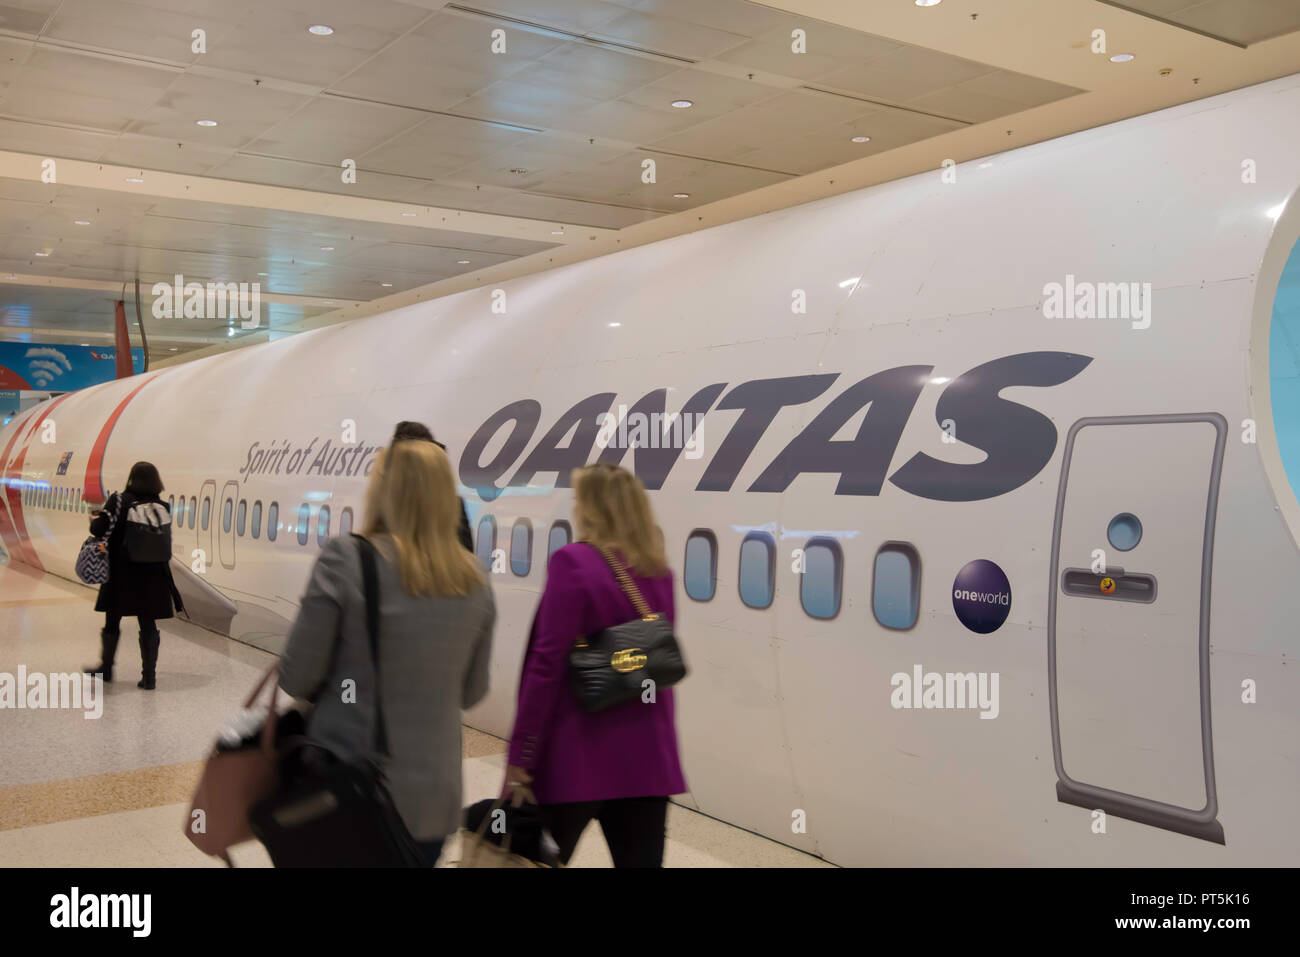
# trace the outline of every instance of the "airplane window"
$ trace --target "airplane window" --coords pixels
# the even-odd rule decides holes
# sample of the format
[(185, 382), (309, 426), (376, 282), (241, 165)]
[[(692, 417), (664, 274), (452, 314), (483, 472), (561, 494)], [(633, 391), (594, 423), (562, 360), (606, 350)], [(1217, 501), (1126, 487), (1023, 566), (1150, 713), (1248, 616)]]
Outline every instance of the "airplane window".
[(517, 520), (512, 528), (510, 562), (512, 572), (518, 576), (525, 576), (529, 573), (531, 566), (531, 552), (533, 541), (533, 529), (531, 521), (525, 517)]
[(714, 533), (706, 529), (696, 529), (689, 534), (686, 544), (683, 577), (684, 586), (687, 596), (697, 601), (708, 601), (713, 598), (716, 590), (717, 564), (717, 542)]
[(804, 610), (809, 616), (820, 619), (833, 619), (838, 613), (841, 603), (843, 557), (838, 541), (828, 538), (814, 538), (804, 547), (804, 569), (800, 579), (800, 599)]
[(915, 625), (919, 613), (920, 556), (912, 545), (900, 542), (887, 542), (879, 549), (875, 560), (872, 589), (872, 606), (875, 619), (884, 627), (896, 630), (907, 630)]
[(228, 533), (231, 531), (232, 525), (233, 499), (226, 499), (223, 505), (222, 524), (222, 531)]
[(188, 526), (191, 530), (195, 527), (196, 515), (197, 511), (196, 504), (196, 498), (191, 496), (189, 500), (188, 513)]
[(770, 533), (759, 531), (750, 531), (741, 544), (738, 582), (741, 600), (749, 607), (760, 609), (769, 607), (774, 597), (775, 571), (775, 543)]
[(485, 515), (479, 520), (476, 547), (476, 554), (480, 562), (485, 569), (490, 570), (492, 565), (492, 554), (496, 546), (496, 520), (490, 515)]
[(547, 556), (548, 562), (550, 558), (558, 549), (571, 543), (572, 539), (571, 527), (566, 520), (558, 520), (551, 526), (548, 536), (548, 552)]
[(278, 503), (272, 502), (268, 508), (266, 531), (268, 541), (274, 542), (276, 540), (279, 528), (278, 523)]
[(307, 503), (302, 503), (298, 512), (297, 527), (297, 536), (299, 545), (306, 545), (309, 535), (310, 507)]
[(245, 534), (247, 513), (247, 501), (241, 499), (238, 504), (236, 515), (236, 533), (241, 537)]
[(168, 503), (169, 511), (175, 514), (175, 501), (174, 496), (169, 496)]
[(340, 536), (351, 534), (353, 526), (353, 512), (350, 507), (346, 507), (341, 511), (340, 519), (339, 532)]
[(322, 546), (325, 545), (329, 538), (331, 512), (330, 507), (326, 505), (322, 505), (319, 509), (317, 523), (317, 532), (318, 544)]
[(262, 514), (262, 502), (259, 500), (254, 503), (252, 510), (252, 522), (251, 533), (253, 538), (256, 539), (260, 536), (260, 530)]
[(206, 531), (209, 528), (211, 515), (211, 498), (208, 496), (204, 496), (202, 504), (201, 525), (201, 529)]
[(186, 499), (182, 495), (177, 501), (177, 515), (176, 524), (178, 528), (184, 528), (186, 509)]

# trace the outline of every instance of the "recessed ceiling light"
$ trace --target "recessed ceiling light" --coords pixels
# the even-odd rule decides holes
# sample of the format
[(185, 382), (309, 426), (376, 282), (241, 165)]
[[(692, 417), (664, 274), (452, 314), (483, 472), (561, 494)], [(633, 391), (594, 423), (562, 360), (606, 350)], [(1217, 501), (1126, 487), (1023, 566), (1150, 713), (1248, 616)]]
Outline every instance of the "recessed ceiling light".
[(459, 259), (458, 264), (465, 265), (470, 263), (470, 261), (468, 260), (460, 260)]
[(942, 0), (914, 0), (915, 4), (920, 7), (928, 7), (938, 5)]
[(616, 328), (621, 326), (621, 322), (611, 322), (607, 325), (612, 328)]
[(870, 137), (866, 136), (855, 136), (851, 138), (851, 142), (856, 143), (865, 143), (870, 141)]
[(686, 99), (680, 99), (678, 100), (672, 101), (671, 105), (675, 108), (682, 109), (693, 107), (693, 101)]
[(335, 247), (331, 246), (322, 246), (319, 248), (323, 251), (334, 251)]
[(171, 351), (178, 351), (178, 348), (176, 347), (172, 347), (168, 350)]
[(47, 257), (51, 254), (48, 252), (42, 251), (40, 252), (36, 252), (34, 255), (38, 257)]
[(142, 183), (145, 181), (141, 178), (137, 177), (128, 177), (124, 180), (129, 183)]
[(404, 217), (415, 217), (417, 214), (414, 212), (403, 212), (400, 214)]
[(204, 127), (214, 127), (218, 125), (217, 121), (205, 119), (203, 120), (197, 120), (195, 124)]
[(386, 282), (381, 284), (384, 287), (392, 287), (393, 284), (389, 282)]
[(308, 32), (317, 36), (328, 36), (333, 34), (334, 32), (333, 28), (322, 24), (308, 26)]
[(552, 230), (551, 235), (564, 235), (564, 229), (559, 229), (557, 230)]
[(78, 226), (90, 225), (90, 221), (77, 220), (73, 222)]
[(1122, 54), (1117, 54), (1110, 57), (1110, 62), (1121, 63), (1131, 62), (1135, 57), (1133, 54), (1121, 53)]
[(682, 199), (689, 198), (690, 193), (681, 192), (673, 194), (674, 198)]

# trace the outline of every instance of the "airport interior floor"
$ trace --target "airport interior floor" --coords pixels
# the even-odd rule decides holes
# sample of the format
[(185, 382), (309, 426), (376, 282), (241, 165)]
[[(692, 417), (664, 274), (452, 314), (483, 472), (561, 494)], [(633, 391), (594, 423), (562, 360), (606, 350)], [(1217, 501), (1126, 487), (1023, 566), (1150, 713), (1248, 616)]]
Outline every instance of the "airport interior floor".
[[(89, 721), (82, 710), (4, 710), (0, 747), (0, 866), (53, 867), (197, 867), (225, 865), (196, 851), (183, 832), (190, 798), (215, 735), (274, 658), (268, 653), (175, 619), (159, 623), (163, 635), (155, 691), (138, 690), (140, 658), (133, 619), (124, 622), (113, 682), (105, 685), (103, 716)], [(73, 672), (97, 659), (100, 616), (93, 611), (95, 591), (17, 564), (0, 567), (0, 669), (14, 675), (23, 664), (28, 674)], [(827, 862), (674, 804), (670, 807), (665, 867), (828, 867)], [(505, 741), (467, 727), (463, 737), (463, 783), (466, 805), (494, 793), (503, 777)], [(610, 868), (611, 862), (595, 823), (585, 833), (569, 866)], [(231, 855), (236, 867), (270, 867), (270, 860), (259, 843), (236, 846)], [(453, 837), (444, 851), (439, 867), (459, 859), (458, 839)]]

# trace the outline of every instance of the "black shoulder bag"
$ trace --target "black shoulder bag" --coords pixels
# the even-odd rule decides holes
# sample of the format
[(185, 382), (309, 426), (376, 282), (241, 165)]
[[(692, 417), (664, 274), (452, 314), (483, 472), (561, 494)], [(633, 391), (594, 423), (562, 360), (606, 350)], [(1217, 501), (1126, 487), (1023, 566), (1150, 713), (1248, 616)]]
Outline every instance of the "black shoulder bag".
[(668, 687), (680, 681), (687, 673), (683, 656), (669, 621), (661, 615), (652, 611), (617, 557), (608, 549), (601, 547), (600, 551), (640, 617), (631, 621), (601, 630), (578, 641), (569, 653), (569, 675), (571, 687), (581, 706), (586, 712), (598, 712), (639, 697), (643, 692), (643, 682), (650, 679), (656, 689)]
[[(346, 761), (309, 739), (299, 738), (288, 743), (282, 754), (282, 783), (275, 794), (254, 806), (249, 817), (253, 833), (266, 847), (276, 867), (426, 867), (430, 865), (406, 827), (386, 785), (381, 767), (364, 756)], [(378, 573), (373, 546), (359, 535), (352, 536), (358, 540), (365, 588), (367, 629), (375, 682), (375, 751), (385, 759), (390, 755), (379, 690), (379, 594)]]

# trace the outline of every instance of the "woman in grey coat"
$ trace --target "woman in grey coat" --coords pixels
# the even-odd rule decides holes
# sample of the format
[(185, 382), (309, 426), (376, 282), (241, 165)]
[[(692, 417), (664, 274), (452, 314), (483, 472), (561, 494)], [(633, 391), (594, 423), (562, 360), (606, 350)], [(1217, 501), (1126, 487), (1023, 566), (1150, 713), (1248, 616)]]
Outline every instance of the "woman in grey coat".
[[(447, 836), (459, 829), (461, 817), (462, 712), (486, 696), (495, 604), (482, 570), (457, 539), (459, 508), (451, 466), (444, 452), (430, 442), (402, 442), (392, 446), (373, 470), (367, 492), (363, 534), (379, 552), (380, 614), (379, 643), (379, 686), (391, 758), (384, 766), (391, 793), (409, 831), (422, 846), (432, 866)], [(344, 757), (374, 756), (375, 682), (368, 644), (359, 542), (350, 536), (330, 540), (318, 557), (280, 665), (280, 685), (289, 695), (315, 703), (307, 722), (307, 735)]]

